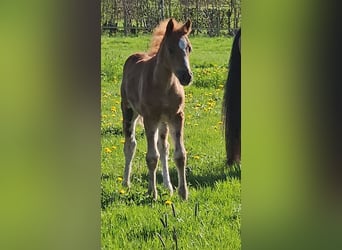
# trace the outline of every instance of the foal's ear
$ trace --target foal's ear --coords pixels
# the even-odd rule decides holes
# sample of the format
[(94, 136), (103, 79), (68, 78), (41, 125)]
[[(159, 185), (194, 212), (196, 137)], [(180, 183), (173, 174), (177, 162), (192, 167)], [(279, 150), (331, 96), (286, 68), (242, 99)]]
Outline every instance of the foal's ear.
[(187, 34), (191, 32), (191, 29), (192, 23), (190, 19), (186, 20), (188, 21), (183, 25), (183, 30), (184, 34)]
[(167, 25), (165, 34), (167, 35), (171, 33), (172, 33), (174, 26), (173, 19), (171, 18), (168, 23)]

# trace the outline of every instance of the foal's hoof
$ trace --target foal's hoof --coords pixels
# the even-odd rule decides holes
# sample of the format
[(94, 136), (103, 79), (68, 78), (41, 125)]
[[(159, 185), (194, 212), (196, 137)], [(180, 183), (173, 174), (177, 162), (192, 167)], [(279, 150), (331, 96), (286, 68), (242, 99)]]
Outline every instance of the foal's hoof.
[(122, 185), (122, 186), (130, 188), (131, 184), (129, 181), (123, 180)]
[(164, 184), (165, 188), (169, 190), (169, 195), (172, 196), (173, 194), (173, 190), (174, 192), (172, 185), (170, 184), (171, 185), (167, 184)]
[(186, 186), (182, 186), (178, 188), (178, 193), (180, 197), (184, 200), (188, 200), (188, 190)]
[(152, 197), (154, 201), (156, 201), (158, 197), (158, 193), (157, 190), (148, 190), (147, 195), (148, 195)]

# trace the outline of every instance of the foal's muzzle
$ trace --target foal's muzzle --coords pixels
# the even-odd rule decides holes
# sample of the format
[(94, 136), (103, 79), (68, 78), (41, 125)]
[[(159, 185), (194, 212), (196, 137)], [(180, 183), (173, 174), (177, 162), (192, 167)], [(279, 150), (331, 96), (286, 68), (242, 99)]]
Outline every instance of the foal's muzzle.
[(181, 70), (176, 72), (176, 75), (182, 85), (185, 86), (189, 85), (191, 83), (193, 76), (192, 72), (188, 70)]

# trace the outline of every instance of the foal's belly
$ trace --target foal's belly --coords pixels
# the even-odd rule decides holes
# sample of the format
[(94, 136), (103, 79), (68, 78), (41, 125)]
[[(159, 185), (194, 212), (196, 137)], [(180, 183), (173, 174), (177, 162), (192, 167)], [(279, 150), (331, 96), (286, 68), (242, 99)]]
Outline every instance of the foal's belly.
[(167, 105), (163, 105), (162, 104), (155, 106), (156, 105), (151, 106), (147, 106), (143, 105), (139, 108), (138, 112), (140, 115), (150, 117), (148, 116), (154, 117), (159, 120), (167, 120), (182, 111), (182, 106), (180, 105), (173, 106), (171, 107)]

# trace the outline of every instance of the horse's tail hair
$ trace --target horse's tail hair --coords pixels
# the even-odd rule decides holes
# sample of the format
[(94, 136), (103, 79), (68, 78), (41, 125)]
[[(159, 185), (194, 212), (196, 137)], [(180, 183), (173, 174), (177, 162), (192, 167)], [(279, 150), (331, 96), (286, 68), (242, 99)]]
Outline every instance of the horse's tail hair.
[(229, 63), (228, 75), (224, 89), (224, 93), (222, 111), (222, 115), (224, 127), (225, 137), (226, 156), (228, 165), (232, 165), (234, 163), (240, 163), (241, 153), (241, 58), (240, 45), (241, 29), (239, 29), (235, 35), (230, 56)]

